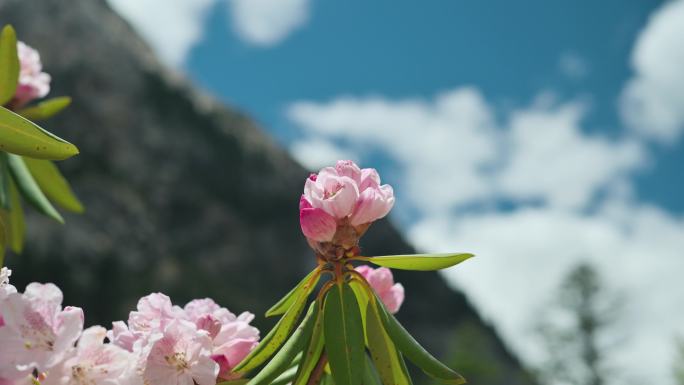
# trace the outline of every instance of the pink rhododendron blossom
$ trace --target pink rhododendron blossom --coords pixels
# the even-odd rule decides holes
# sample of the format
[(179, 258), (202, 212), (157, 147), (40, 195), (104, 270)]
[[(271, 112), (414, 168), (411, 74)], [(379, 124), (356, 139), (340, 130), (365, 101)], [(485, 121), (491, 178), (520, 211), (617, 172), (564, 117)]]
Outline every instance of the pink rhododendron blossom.
[(137, 310), (130, 313), (128, 324), (130, 331), (139, 336), (152, 332), (162, 330), (165, 322), (182, 317), (182, 309), (173, 306), (169, 297), (161, 293), (153, 293), (140, 299), (137, 305)]
[(367, 225), (387, 215), (393, 206), (394, 202), (393, 189), (388, 185), (380, 185), (380, 177), (375, 169), (360, 169), (353, 161), (338, 161), (335, 167), (327, 167), (320, 170), (318, 174), (314, 174), (306, 180), (303, 194), (300, 201), (300, 223), (305, 236), (310, 240), (317, 242), (332, 242), (340, 227), (348, 224), (356, 228), (360, 236), (365, 230), (362, 225)]
[(404, 287), (399, 283), (394, 283), (393, 275), (390, 269), (383, 267), (375, 269), (366, 265), (357, 266), (355, 270), (361, 274), (375, 291), (386, 307), (391, 313), (396, 313), (399, 309), (404, 300)]
[(42, 71), (42, 65), (39, 53), (34, 49), (22, 42), (17, 42), (17, 51), (20, 64), (20, 72), (14, 100), (15, 107), (21, 106), (35, 99), (44, 97), (50, 92), (50, 83), (51, 79), (50, 75)]
[[(0, 306), (2, 305), (2, 301), (10, 294), (16, 292), (16, 288), (9, 283), (9, 278), (11, 275), (11, 270), (5, 267), (0, 269)], [(3, 324), (1, 315), (0, 313), (0, 328)]]
[(68, 307), (62, 310), (62, 293), (54, 284), (48, 284), (30, 283), (23, 294), (17, 293), (10, 293), (0, 306), (0, 315), (4, 319), (4, 324), (0, 329), (0, 377), (7, 379), (19, 379), (31, 373), (34, 369), (40, 372), (46, 371), (61, 361), (73, 346), (80, 335), (83, 327), (83, 313), (80, 308)]
[(205, 331), (199, 331), (190, 323), (179, 320), (172, 320), (164, 330), (162, 338), (155, 342), (151, 348), (143, 375), (145, 383), (152, 384), (177, 385), (215, 385), (220, 366), (211, 358), (212, 342)]
[(113, 344), (105, 344), (106, 329), (100, 326), (95, 326), (85, 330), (78, 342), (77, 346), (73, 351), (72, 355), (55, 368), (50, 371), (42, 385), (94, 384), (123, 385), (131, 383), (132, 379), (128, 378), (129, 368), (133, 362), (133, 354)]

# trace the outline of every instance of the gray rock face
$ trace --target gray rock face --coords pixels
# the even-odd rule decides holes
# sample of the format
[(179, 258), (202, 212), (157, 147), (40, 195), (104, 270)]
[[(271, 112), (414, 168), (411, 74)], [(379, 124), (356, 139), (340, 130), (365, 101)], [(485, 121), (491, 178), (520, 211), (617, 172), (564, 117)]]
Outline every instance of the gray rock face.
[[(29, 213), (27, 246), (24, 255), (7, 257), (18, 288), (31, 281), (56, 282), (64, 291), (66, 304), (86, 308), (86, 324), (109, 324), (112, 320), (125, 319), (139, 297), (154, 291), (165, 292), (179, 305), (193, 298), (210, 297), (235, 312), (248, 310), (257, 314), (256, 324), (264, 331), (274, 323), (263, 318), (262, 313), (297, 282), (315, 261), (298, 227), (298, 201), (307, 172), (247, 117), (211, 99), (162, 67), (128, 25), (101, 0), (0, 0), (0, 24), (13, 23), (20, 39), (40, 50), (46, 70), (53, 75), (52, 96), (72, 95), (74, 105), (45, 127), (79, 146), (82, 154), (59, 165), (88, 209), (84, 215), (66, 215), (66, 227)], [(460, 360), (452, 364), (474, 383), (511, 385), (534, 383), (494, 333), (479, 317), (463, 295), (449, 288), (437, 273), (397, 273), (397, 279), (406, 286), (407, 299), (398, 317), (427, 347), (443, 357)], [(361, 244), (368, 255), (414, 252), (389, 222), (383, 220), (372, 227)]]

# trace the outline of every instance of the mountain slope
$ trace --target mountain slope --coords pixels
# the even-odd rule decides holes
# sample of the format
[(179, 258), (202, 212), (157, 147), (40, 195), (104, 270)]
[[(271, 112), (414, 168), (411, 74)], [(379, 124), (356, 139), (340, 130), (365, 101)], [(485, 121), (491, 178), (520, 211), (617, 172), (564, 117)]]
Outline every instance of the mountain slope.
[[(273, 323), (260, 315), (313, 265), (313, 256), (299, 231), (298, 200), (307, 172), (246, 116), (209, 98), (163, 68), (125, 22), (100, 0), (1, 0), (0, 23), (13, 23), (20, 38), (40, 50), (47, 71), (53, 75), (53, 95), (71, 95), (74, 105), (46, 127), (79, 146), (82, 155), (59, 164), (88, 209), (84, 215), (66, 215), (66, 227), (30, 214), (27, 248), (24, 255), (8, 257), (18, 287), (30, 281), (54, 281), (64, 290), (66, 304), (85, 307), (89, 324), (125, 319), (139, 297), (153, 291), (163, 291), (179, 305), (192, 298), (209, 296), (236, 312), (249, 310), (257, 314), (256, 324), (264, 330)], [(450, 289), (437, 273), (397, 273), (397, 280), (405, 285), (408, 297), (399, 317), (433, 352), (462, 360), (463, 351), (483, 352), (466, 355), (478, 364), (467, 370), (454, 362), (474, 384), (533, 384), (494, 332), (481, 319), (463, 295)], [(362, 242), (366, 254), (408, 253), (414, 251), (388, 221), (375, 224)], [(487, 361), (484, 371), (477, 360), (479, 356)]]

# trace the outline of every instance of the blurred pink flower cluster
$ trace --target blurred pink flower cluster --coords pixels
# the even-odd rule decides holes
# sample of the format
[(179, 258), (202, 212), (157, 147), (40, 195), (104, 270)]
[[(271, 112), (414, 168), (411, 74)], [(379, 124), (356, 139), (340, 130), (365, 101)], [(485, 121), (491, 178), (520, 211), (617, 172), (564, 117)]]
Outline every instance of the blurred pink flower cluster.
[(120, 321), (114, 322), (111, 331), (97, 325), (83, 330), (84, 321), (83, 310), (75, 307), (62, 307), (62, 293), (54, 284), (28, 284), (24, 293), (18, 293), (8, 281), (10, 271), (3, 267), (0, 276), (0, 385), (40, 383), (44, 385), (62, 384), (161, 385), (186, 384), (213, 385), (222, 379), (234, 379), (230, 370), (258, 344), (259, 331), (250, 325), (253, 315), (245, 312), (237, 316), (209, 299), (192, 300), (183, 308), (173, 305), (168, 297), (159, 293), (151, 294), (140, 299), (136, 310), (131, 312), (127, 323)]
[(35, 99), (44, 97), (49, 93), (51, 79), (50, 75), (42, 71), (42, 64), (38, 51), (20, 41), (17, 44), (17, 51), (20, 64), (20, 70), (18, 82), (13, 103), (15, 107), (20, 107)]
[(394, 313), (398, 312), (399, 309), (405, 298), (404, 287), (399, 283), (394, 283), (393, 275), (390, 269), (383, 267), (375, 269), (366, 265), (355, 267), (355, 270), (361, 274), (365, 278), (381, 300), (389, 312)]
[(386, 216), (394, 205), (394, 196), (392, 187), (388, 185), (381, 185), (380, 177), (375, 169), (368, 168), (360, 169), (353, 161), (338, 161), (335, 167), (327, 167), (320, 170), (318, 174), (312, 174), (305, 182), (304, 193), (300, 200), (300, 223), (303, 233), (310, 241), (319, 242), (332, 242), (339, 228), (350, 225), (362, 234), (365, 230), (363, 226)]

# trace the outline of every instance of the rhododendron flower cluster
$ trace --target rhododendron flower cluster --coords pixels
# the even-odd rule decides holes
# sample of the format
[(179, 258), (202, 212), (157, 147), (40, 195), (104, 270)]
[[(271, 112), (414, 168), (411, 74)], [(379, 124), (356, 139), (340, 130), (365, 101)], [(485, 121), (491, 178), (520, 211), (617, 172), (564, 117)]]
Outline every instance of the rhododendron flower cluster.
[(405, 295), (403, 286), (399, 283), (394, 283), (393, 275), (390, 269), (383, 267), (375, 269), (366, 265), (355, 267), (355, 270), (363, 276), (382, 301), (389, 312), (394, 313), (398, 312), (399, 309), (404, 300)]
[(130, 313), (128, 322), (117, 321), (109, 331), (99, 325), (83, 330), (84, 318), (82, 310), (73, 306), (62, 309), (62, 293), (55, 285), (33, 283), (28, 285), (24, 293), (18, 293), (8, 281), (10, 271), (3, 268), (0, 275), (0, 384), (4, 385), (40, 382), (45, 385), (88, 384), (135, 385), (163, 385), (184, 384), (213, 385), (222, 379), (235, 379), (230, 370), (255, 347), (259, 339), (259, 331), (250, 325), (253, 315), (246, 312), (237, 316), (209, 299), (193, 300), (183, 308), (173, 305), (168, 297), (160, 293), (154, 293), (140, 299), (136, 310)]
[(20, 70), (18, 82), (13, 104), (15, 108), (20, 107), (35, 99), (44, 97), (49, 93), (51, 79), (50, 75), (42, 71), (42, 64), (38, 51), (20, 41), (17, 44), (17, 50), (20, 66)]
[[(387, 215), (393, 206), (395, 200), (392, 187), (388, 185), (382, 185), (377, 170), (369, 168), (361, 169), (352, 161), (338, 161), (335, 167), (327, 167), (320, 170), (318, 174), (312, 174), (306, 181), (303, 194), (300, 200), (300, 222), (302, 230), (312, 247), (321, 254), (342, 253), (356, 246), (359, 238), (363, 235), (371, 223)], [(334, 246), (334, 251), (330, 245)]]

